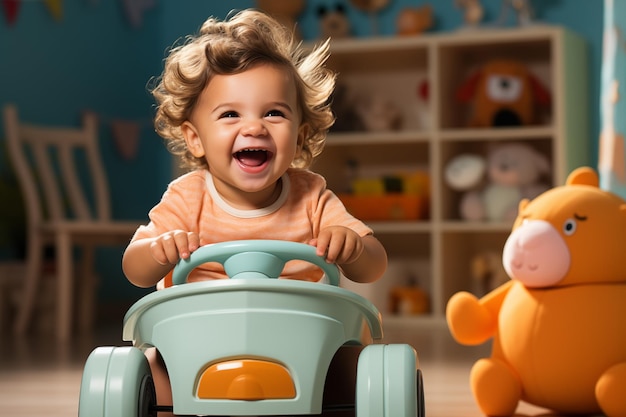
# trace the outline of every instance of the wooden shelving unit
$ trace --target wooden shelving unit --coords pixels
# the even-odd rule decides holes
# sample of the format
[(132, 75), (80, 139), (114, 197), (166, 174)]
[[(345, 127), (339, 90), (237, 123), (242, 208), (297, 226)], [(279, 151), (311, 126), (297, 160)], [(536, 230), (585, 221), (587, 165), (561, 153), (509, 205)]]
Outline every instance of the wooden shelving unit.
[[(402, 38), (353, 39), (333, 41), (329, 66), (339, 73), (338, 81), (350, 90), (387, 100), (402, 112), (402, 127), (398, 130), (368, 131), (347, 131), (329, 134), (325, 151), (312, 168), (326, 177), (330, 188), (337, 192), (344, 192), (349, 185), (347, 161), (358, 164), (359, 170), (372, 173), (403, 170), (423, 170), (429, 173), (431, 194), (428, 218), (414, 221), (368, 222), (387, 249), (391, 261), (389, 271), (383, 280), (367, 286), (349, 284), (350, 288), (370, 298), (382, 310), (386, 325), (408, 326), (444, 322), (446, 302), (456, 291), (473, 289), (469, 271), (471, 260), (480, 251), (500, 251), (512, 225), (506, 222), (469, 222), (461, 220), (458, 213), (459, 193), (449, 188), (443, 178), (444, 168), (451, 158), (463, 152), (485, 153), (490, 144), (505, 142), (524, 142), (546, 155), (550, 160), (552, 185), (562, 184), (571, 169), (590, 163), (586, 151), (588, 143), (586, 49), (582, 39), (566, 29), (552, 26), (537, 26), (527, 28), (480, 30)], [(513, 58), (523, 61), (550, 90), (552, 101), (538, 125), (506, 128), (466, 128), (467, 107), (455, 100), (455, 91), (462, 81), (481, 64), (492, 58)], [(411, 282), (427, 292), (430, 305), (427, 314), (397, 317), (388, 310), (388, 299), (391, 289)], [(428, 102), (422, 101), (416, 91), (426, 79), (429, 87)]]

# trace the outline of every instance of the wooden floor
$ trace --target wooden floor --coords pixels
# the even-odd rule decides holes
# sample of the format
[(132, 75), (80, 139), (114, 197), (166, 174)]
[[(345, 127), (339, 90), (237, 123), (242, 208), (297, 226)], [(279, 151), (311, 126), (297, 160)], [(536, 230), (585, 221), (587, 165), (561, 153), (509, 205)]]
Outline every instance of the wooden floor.
[[(16, 340), (0, 333), (0, 416), (13, 417), (61, 417), (76, 416), (82, 367), (89, 352), (96, 346), (123, 346), (119, 329), (106, 326), (91, 336), (78, 337), (66, 346), (58, 346), (48, 337), (32, 336), (25, 340)], [(431, 417), (478, 417), (482, 415), (474, 404), (468, 385), (468, 376), (471, 365), (478, 358), (488, 354), (488, 347), (459, 347), (450, 337), (444, 326), (432, 326), (426, 328), (408, 329), (386, 329), (386, 343), (408, 342), (417, 349), (424, 378), (426, 416)], [(519, 416), (532, 416), (547, 415), (545, 411), (523, 404), (518, 408)]]

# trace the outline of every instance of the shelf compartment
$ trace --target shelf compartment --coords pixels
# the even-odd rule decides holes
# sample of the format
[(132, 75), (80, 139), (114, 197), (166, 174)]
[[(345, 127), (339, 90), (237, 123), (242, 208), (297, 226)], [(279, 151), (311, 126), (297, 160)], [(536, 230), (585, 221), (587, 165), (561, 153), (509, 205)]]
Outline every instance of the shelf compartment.
[(423, 142), (404, 142), (396, 143), (392, 146), (388, 143), (384, 142), (364, 143), (358, 144), (352, 142), (339, 145), (327, 146), (324, 151), (315, 161), (312, 169), (323, 174), (326, 178), (329, 188), (337, 193), (351, 192), (353, 179), (370, 179), (396, 175), (409, 175), (416, 172), (429, 172), (429, 143)]
[(442, 282), (443, 288), (442, 295), (445, 303), (455, 293), (461, 291), (468, 291), (482, 297), (491, 287), (489, 282), (479, 281), (473, 277), (473, 262), (477, 261), (479, 257), (488, 256), (492, 259), (494, 268), (498, 268), (502, 272), (501, 254), (506, 240), (510, 233), (509, 231), (459, 231), (442, 233), (441, 242), (442, 248), (445, 252), (447, 261), (442, 263)]
[[(510, 144), (522, 144), (531, 148), (549, 161), (549, 172), (541, 174), (536, 182), (549, 189), (556, 184), (555, 179), (554, 168), (550, 163), (553, 159), (553, 141), (548, 137), (537, 137), (521, 140), (511, 138), (507, 140), (496, 141), (492, 139), (468, 141), (464, 140), (458, 141), (448, 141), (441, 144), (441, 160), (440, 173), (441, 183), (439, 187), (442, 204), (442, 220), (447, 221), (464, 220), (460, 210), (464, 196), (471, 191), (482, 192), (490, 182), (486, 172), (482, 181), (470, 190), (459, 190), (451, 188), (445, 179), (445, 174), (447, 167), (454, 158), (460, 155), (467, 154), (482, 156), (487, 164), (487, 158), (491, 150)], [(506, 221), (506, 219), (494, 220), (485, 219), (484, 223), (489, 223), (495, 221)], [(518, 161), (510, 161), (503, 161), (515, 165)]]
[[(440, 46), (438, 66), (441, 70), (439, 88), (439, 113), (441, 117), (440, 124), (443, 128), (461, 128), (467, 126), (472, 112), (471, 103), (461, 103), (456, 96), (458, 89), (463, 85), (473, 76), (479, 73), (483, 65), (492, 60), (499, 59), (518, 61), (523, 64), (537, 81), (547, 90), (552, 92), (554, 84), (552, 70), (554, 66), (553, 59), (554, 55), (552, 33), (546, 31), (542, 36), (529, 38), (507, 39), (498, 36), (486, 37), (481, 35), (474, 37), (471, 45), (464, 42), (442, 41)], [(551, 124), (554, 112), (552, 106), (536, 107), (539, 111), (532, 125), (544, 126)], [(450, 107), (450, 103), (458, 104)]]

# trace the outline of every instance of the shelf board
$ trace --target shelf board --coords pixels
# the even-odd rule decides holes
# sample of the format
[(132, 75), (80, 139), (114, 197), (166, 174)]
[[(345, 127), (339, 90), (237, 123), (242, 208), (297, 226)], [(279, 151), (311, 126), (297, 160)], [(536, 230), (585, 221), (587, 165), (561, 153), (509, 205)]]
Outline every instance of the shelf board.
[(395, 233), (399, 234), (422, 233), (432, 232), (431, 221), (423, 220), (421, 221), (377, 221), (365, 222), (377, 233)]
[[(385, 52), (391, 50), (404, 50), (408, 49), (412, 51), (418, 48), (428, 48), (431, 42), (427, 37), (418, 36), (396, 37), (380, 37), (358, 38), (352, 38), (332, 39), (332, 54), (347, 54), (362, 53), (369, 54), (381, 51)], [(311, 48), (310, 42), (307, 47)]]
[(464, 221), (458, 220), (460, 221), (446, 221), (441, 223), (440, 229), (445, 232), (510, 232), (513, 224), (509, 222), (498, 222)]
[(440, 132), (439, 136), (442, 141), (457, 141), (494, 140), (501, 141), (511, 139), (522, 139), (525, 141), (536, 139), (546, 139), (552, 138), (555, 134), (555, 128), (552, 126), (539, 126), (535, 127), (501, 128), (474, 128), (452, 129), (445, 129)]
[(445, 141), (508, 140), (539, 140), (552, 138), (555, 134), (555, 128), (551, 126), (538, 126), (536, 127), (502, 128), (493, 129), (487, 128), (460, 128), (442, 129), (438, 133), (424, 130), (408, 130), (394, 131), (329, 133), (326, 142), (326, 146), (353, 146), (412, 143), (429, 143), (434, 136), (438, 136), (439, 140)]
[(387, 313), (383, 313), (383, 327), (400, 327), (406, 329), (411, 328), (411, 326), (415, 326), (421, 328), (432, 326), (438, 328), (447, 326), (445, 318), (437, 315), (431, 314), (415, 315), (411, 316), (405, 315), (399, 315)]
[(428, 133), (422, 130), (403, 130), (401, 131), (360, 132), (338, 133), (330, 133), (327, 138), (326, 142), (326, 146), (353, 146), (394, 144), (409, 143), (423, 143), (428, 141), (429, 137)]

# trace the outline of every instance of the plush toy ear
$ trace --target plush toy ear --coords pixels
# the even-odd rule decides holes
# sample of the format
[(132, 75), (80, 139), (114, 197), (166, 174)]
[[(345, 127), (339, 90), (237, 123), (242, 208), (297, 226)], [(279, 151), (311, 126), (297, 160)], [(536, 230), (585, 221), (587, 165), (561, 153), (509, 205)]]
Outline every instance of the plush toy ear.
[(596, 187), (599, 187), (599, 179), (597, 174), (592, 168), (588, 167), (580, 167), (571, 172), (568, 177), (566, 181), (566, 185), (588, 185)]
[(537, 103), (541, 105), (548, 106), (551, 102), (551, 97), (550, 93), (541, 83), (536, 77), (531, 74), (530, 73), (528, 77), (530, 85), (532, 90), (534, 99)]
[(530, 200), (526, 198), (522, 198), (524, 199), (520, 200), (518, 208), (518, 213), (522, 213), (522, 212), (530, 202)]
[(479, 81), (483, 75), (482, 71), (478, 71), (473, 74), (457, 89), (456, 93), (456, 97), (458, 101), (463, 102), (467, 102), (472, 100), (475, 94)]

